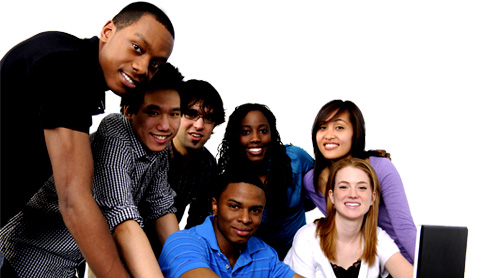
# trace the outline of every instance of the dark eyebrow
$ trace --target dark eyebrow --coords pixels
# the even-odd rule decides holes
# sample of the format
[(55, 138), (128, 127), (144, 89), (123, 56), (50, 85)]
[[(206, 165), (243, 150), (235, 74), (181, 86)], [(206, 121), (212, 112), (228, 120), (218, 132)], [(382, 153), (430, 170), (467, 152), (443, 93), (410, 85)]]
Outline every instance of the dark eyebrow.
[(265, 207), (262, 205), (258, 205), (256, 206), (252, 206), (251, 209), (259, 208), (262, 209)]
[(160, 110), (160, 107), (156, 105), (150, 104), (152, 105), (148, 105), (146, 108), (146, 109), (155, 110)]
[(231, 199), (227, 200), (238, 204), (241, 205), (242, 203), (238, 201), (233, 199)]
[[(135, 36), (140, 39), (143, 43), (146, 49), (146, 51), (149, 50), (151, 50), (151, 46), (147, 41), (143, 35), (139, 33), (136, 33)], [(154, 60), (161, 61), (165, 63), (167, 62), (168, 58), (169, 57), (160, 57), (152, 59)]]

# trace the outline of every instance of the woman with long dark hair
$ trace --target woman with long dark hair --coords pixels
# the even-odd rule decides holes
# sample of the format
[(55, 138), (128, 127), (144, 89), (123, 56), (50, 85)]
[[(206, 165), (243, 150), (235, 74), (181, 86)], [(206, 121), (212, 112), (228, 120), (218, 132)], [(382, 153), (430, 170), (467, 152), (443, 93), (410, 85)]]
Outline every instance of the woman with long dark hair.
[(256, 235), (274, 248), (282, 260), (292, 244), (293, 237), (299, 228), (306, 224), (305, 211), (314, 208), (313, 203), (309, 201), (305, 204), (304, 190), (302, 186), (302, 180), (306, 172), (313, 168), (313, 160), (310, 155), (300, 148), (290, 145), (283, 145), (276, 127), (276, 118), (267, 106), (260, 104), (249, 103), (238, 106), (230, 116), (222, 143), (219, 147), (218, 160), (219, 168), (222, 173), (235, 167), (245, 167), (258, 176), (266, 186), (267, 202), (261, 224)]
[(383, 229), (393, 238), (400, 249), (402, 254), (409, 262), (413, 263), (416, 237), (416, 227), (412, 218), (403, 184), (399, 174), (391, 161), (376, 151), (365, 151), (365, 121), (359, 108), (352, 101), (333, 100), (324, 105), (317, 114), (312, 129), (312, 137), (315, 159), (315, 165), (314, 170), (307, 173), (304, 180), (305, 187), (316, 206), (327, 216), (325, 197), (327, 193), (324, 189), (329, 178), (330, 167), (337, 161), (343, 158), (351, 157), (364, 159), (371, 165), (377, 173), (382, 190), (378, 216), (378, 225)]

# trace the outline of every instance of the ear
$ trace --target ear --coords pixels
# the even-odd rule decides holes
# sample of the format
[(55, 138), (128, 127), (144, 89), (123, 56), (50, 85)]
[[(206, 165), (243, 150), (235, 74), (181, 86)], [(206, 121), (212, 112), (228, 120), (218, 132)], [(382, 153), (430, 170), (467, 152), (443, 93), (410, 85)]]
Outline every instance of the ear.
[(334, 203), (334, 195), (333, 190), (330, 189), (328, 192), (329, 198), (332, 203), (333, 205)]
[(106, 43), (113, 35), (116, 31), (116, 27), (112, 20), (109, 20), (103, 27), (100, 36), (100, 41), (104, 43)]
[(130, 120), (132, 119), (132, 115), (134, 115), (130, 112), (128, 112), (128, 107), (126, 104), (123, 108), (123, 111), (126, 118)]
[(212, 207), (213, 215), (216, 215), (217, 213), (218, 208), (217, 201), (213, 196), (212, 201)]
[(373, 206), (375, 204), (376, 198), (376, 192), (374, 191), (372, 195), (372, 202), (371, 206)]

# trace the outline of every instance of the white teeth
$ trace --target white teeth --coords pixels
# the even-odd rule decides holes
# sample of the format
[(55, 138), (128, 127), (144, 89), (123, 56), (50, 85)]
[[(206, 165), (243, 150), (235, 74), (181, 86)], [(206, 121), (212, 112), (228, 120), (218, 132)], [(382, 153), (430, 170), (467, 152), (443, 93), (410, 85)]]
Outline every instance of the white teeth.
[(204, 137), (202, 135), (198, 134), (196, 134), (190, 133), (191, 136), (196, 137)]
[(326, 147), (333, 147), (337, 146), (337, 144), (325, 144)]
[(261, 148), (249, 148), (249, 151), (252, 152), (259, 152), (263, 149)]
[(345, 203), (345, 205), (350, 206), (352, 206), (355, 207), (360, 205), (357, 203)]
[(167, 136), (153, 135), (156, 139), (163, 140), (164, 140), (168, 137)]
[(122, 74), (127, 81), (132, 84), (134, 84), (133, 80), (126, 74), (123, 72), (122, 73)]

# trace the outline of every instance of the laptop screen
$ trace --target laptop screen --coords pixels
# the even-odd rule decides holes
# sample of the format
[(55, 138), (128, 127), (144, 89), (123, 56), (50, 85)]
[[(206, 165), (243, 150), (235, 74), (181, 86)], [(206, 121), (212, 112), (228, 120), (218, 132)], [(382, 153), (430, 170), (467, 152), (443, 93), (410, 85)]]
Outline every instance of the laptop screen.
[(414, 271), (416, 278), (464, 278), (468, 230), (467, 227), (445, 226), (421, 225), (418, 228), (416, 244)]

